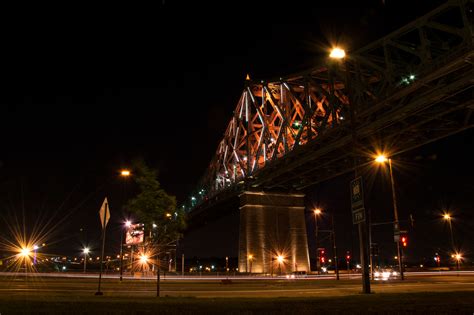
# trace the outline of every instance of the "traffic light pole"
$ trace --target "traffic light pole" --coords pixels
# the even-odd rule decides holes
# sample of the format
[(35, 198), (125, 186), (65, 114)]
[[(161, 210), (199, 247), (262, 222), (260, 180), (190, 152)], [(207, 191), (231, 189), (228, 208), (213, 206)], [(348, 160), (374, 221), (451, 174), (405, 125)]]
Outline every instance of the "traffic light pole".
[[(394, 214), (394, 224), (399, 227), (398, 211), (394, 180), (391, 159), (388, 159), (389, 164), (389, 168), (391, 183), (392, 195)], [(400, 240), (399, 240), (395, 243), (397, 243), (397, 249), (399, 269), (401, 280), (404, 280), (404, 274), (402, 262), (402, 253), (400, 245)]]

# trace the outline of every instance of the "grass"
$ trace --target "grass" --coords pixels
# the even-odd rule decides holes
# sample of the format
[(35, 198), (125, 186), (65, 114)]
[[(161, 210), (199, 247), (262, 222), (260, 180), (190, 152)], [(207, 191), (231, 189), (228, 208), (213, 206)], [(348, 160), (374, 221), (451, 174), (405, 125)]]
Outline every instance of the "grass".
[(0, 296), (0, 315), (15, 314), (260, 314), (385, 314), (411, 314), (415, 313), (432, 314), (474, 314), (474, 291), (460, 291), (455, 292), (386, 293), (366, 295), (353, 295), (341, 297), (280, 298), (214, 298), (168, 297), (156, 298), (150, 297), (136, 298), (109, 296), (48, 296), (47, 298), (35, 295)]

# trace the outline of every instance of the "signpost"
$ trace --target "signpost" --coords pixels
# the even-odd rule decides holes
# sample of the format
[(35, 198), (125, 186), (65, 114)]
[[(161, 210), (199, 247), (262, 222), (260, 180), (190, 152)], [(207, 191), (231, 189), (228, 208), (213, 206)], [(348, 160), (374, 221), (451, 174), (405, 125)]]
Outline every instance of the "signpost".
[(398, 222), (394, 222), (394, 242), (398, 243), (400, 240), (400, 229), (399, 224)]
[(351, 189), (351, 202), (352, 214), (353, 224), (358, 224), (366, 221), (366, 217), (365, 213), (363, 193), (363, 186), (362, 177), (357, 177), (356, 179), (352, 180), (350, 185)]
[(351, 203), (353, 224), (358, 224), (359, 237), (360, 253), (362, 269), (362, 275), (363, 293), (371, 293), (370, 286), (370, 279), (368, 269), (368, 257), (367, 240), (366, 217), (366, 213), (364, 205), (363, 182), (360, 176), (352, 180), (350, 184), (351, 196)]
[(101, 221), (102, 231), (102, 250), (100, 264), (100, 272), (99, 276), (98, 291), (94, 294), (97, 295), (103, 295), (103, 292), (101, 292), (101, 282), (103, 266), (104, 256), (105, 242), (106, 230), (106, 226), (110, 218), (110, 213), (107, 198), (105, 198), (99, 212), (99, 216)]

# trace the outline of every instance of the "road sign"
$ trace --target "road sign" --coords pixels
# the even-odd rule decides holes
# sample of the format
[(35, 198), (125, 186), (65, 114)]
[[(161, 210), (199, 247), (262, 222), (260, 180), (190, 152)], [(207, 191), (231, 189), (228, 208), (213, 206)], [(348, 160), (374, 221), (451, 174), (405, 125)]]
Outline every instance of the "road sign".
[(399, 224), (400, 223), (396, 222), (394, 224), (394, 236), (400, 235), (400, 231)]
[(363, 194), (363, 186), (362, 177), (358, 177), (353, 180), (352, 180), (350, 184), (351, 192), (351, 205), (353, 210), (358, 208), (362, 208), (364, 207)]
[(366, 218), (365, 213), (365, 208), (362, 207), (362, 208), (353, 209), (352, 213), (353, 223), (354, 224), (358, 224), (364, 222), (365, 222)]
[[(109, 204), (108, 203), (107, 198), (105, 198), (99, 212), (102, 228), (105, 228), (110, 218)], [(105, 223), (104, 221), (105, 218)]]

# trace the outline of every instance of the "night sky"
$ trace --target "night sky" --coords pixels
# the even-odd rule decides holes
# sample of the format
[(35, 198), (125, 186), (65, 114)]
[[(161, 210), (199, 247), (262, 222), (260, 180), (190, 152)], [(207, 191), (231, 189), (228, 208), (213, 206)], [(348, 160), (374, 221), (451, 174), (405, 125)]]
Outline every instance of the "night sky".
[[(317, 8), (304, 1), (300, 4), (270, 4), (257, 8), (242, 3), (211, 8), (201, 4), (187, 5), (168, 2), (155, 8), (134, 8), (120, 14), (91, 13), (75, 23), (63, 16), (55, 20), (47, 19), (37, 27), (17, 27), (23, 36), (14, 37), (6, 59), (14, 75), (24, 79), (35, 78), (29, 89), (22, 83), (2, 88), (1, 99), (0, 195), (3, 237), (9, 237), (6, 226), (14, 217), (25, 218), (28, 227), (52, 219), (48, 226), (52, 231), (51, 252), (76, 254), (84, 243), (98, 244), (99, 224), (97, 212), (105, 195), (111, 200), (112, 223), (108, 231), (109, 248), (118, 248), (117, 234), (122, 216), (120, 208), (124, 198), (133, 196), (134, 184), (126, 183), (125, 194), (118, 170), (129, 165), (133, 157), (144, 157), (149, 164), (159, 170), (159, 179), (165, 189), (182, 201), (189, 196), (212, 157), (242, 90), (246, 73), (256, 79), (286, 75), (316, 65), (331, 44), (341, 43), (349, 53), (401, 26), (436, 6), (441, 1), (422, 1), (408, 10), (405, 2), (377, 1), (367, 8)], [(473, 227), (473, 154), (471, 150), (474, 132), (468, 131), (401, 156), (396, 175), (399, 189), (401, 220), (413, 214), (416, 223), (410, 240), (418, 251), (411, 253), (412, 257), (427, 257), (437, 250), (448, 252), (448, 232), (439, 219), (440, 210), (450, 208), (458, 218), (453, 222), (458, 238), (464, 239), (463, 247), (472, 251)], [(351, 176), (343, 176), (307, 190), (308, 202), (335, 211), (338, 222), (340, 250), (358, 248), (352, 238), (347, 184)], [(390, 220), (392, 211), (387, 177), (374, 174), (370, 182), (370, 202), (375, 221)], [(394, 245), (387, 227), (374, 229), (375, 237), (388, 257)], [(102, 85), (146, 86), (148, 88), (90, 88), (97, 81)], [(216, 247), (216, 255), (227, 255), (227, 249)], [(310, 216), (307, 224), (311, 235), (313, 227)]]

